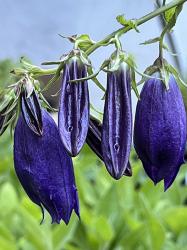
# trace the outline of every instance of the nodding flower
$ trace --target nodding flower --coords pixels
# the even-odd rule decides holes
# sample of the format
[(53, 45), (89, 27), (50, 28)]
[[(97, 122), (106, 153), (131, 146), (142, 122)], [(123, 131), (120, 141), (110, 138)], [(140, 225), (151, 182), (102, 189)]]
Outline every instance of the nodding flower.
[(59, 108), (59, 129), (61, 138), (65, 147), (67, 151), (71, 156), (75, 156), (79, 153), (83, 146), (85, 142), (88, 130), (89, 122), (89, 99), (88, 84), (87, 80), (76, 82), (69, 82), (70, 80), (74, 80), (79, 78), (83, 78), (87, 76), (87, 70), (86, 65), (84, 65), (82, 61), (76, 55), (68, 60), (65, 64), (63, 73), (62, 82), (61, 94)]
[(108, 171), (112, 177), (116, 179), (120, 179), (124, 173), (127, 168), (129, 168), (129, 159), (131, 147), (132, 139), (132, 116), (131, 93), (131, 89), (130, 70), (125, 62), (121, 62), (119, 65), (117, 70), (107, 73), (107, 86), (105, 102), (104, 111), (102, 133), (102, 150), (104, 162)]
[(77, 191), (75, 181), (73, 166), (71, 158), (67, 153), (60, 138), (58, 129), (55, 123), (49, 114), (44, 110), (42, 110), (43, 128), (43, 135), (39, 136), (28, 127), (21, 113), (15, 129), (14, 140), (14, 160), (15, 168), (18, 178), (27, 194), (32, 201), (43, 209), (43, 207), (49, 212), (52, 218), (52, 222), (60, 223), (61, 219), (68, 225), (71, 215), (73, 209), (79, 217), (79, 205)]
[(163, 82), (157, 78), (155, 74), (155, 78), (146, 81), (141, 92), (140, 99), (137, 104), (135, 120), (134, 135), (134, 143), (135, 149), (141, 161), (146, 172), (151, 179), (156, 184), (162, 180), (164, 180), (165, 191), (169, 188), (173, 182), (181, 166), (184, 162), (184, 155), (186, 139), (186, 114), (182, 96), (179, 88), (173, 76), (170, 74), (169, 83), (169, 89), (167, 90)]

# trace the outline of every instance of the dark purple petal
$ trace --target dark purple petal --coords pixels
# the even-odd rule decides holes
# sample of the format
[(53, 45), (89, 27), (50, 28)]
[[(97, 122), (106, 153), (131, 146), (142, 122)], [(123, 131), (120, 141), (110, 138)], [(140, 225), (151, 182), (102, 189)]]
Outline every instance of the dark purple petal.
[(169, 90), (167, 91), (163, 83), (157, 79), (150, 79), (145, 83), (140, 96), (141, 100), (138, 102), (136, 112), (134, 134), (134, 145), (137, 153), (143, 164), (145, 171), (155, 184), (164, 179), (165, 186), (165, 190), (172, 184), (178, 172), (181, 165), (184, 161), (184, 154), (186, 138), (186, 115), (183, 101), (181, 93), (175, 80), (171, 75), (169, 82)]
[(43, 131), (43, 124), (42, 119), (41, 108), (37, 94), (36, 94), (34, 90), (31, 95), (28, 97), (27, 98), (27, 93), (24, 91), (21, 95), (21, 109), (23, 117), (26, 123), (33, 132), (40, 136), (42, 135)]
[[(104, 162), (103, 157), (101, 145), (101, 139), (102, 125), (99, 120), (95, 119), (94, 117), (90, 117), (89, 127), (87, 136), (86, 141), (89, 146), (98, 157)], [(128, 162), (127, 168), (125, 170), (124, 175), (127, 176), (132, 176), (132, 171), (130, 163)]]
[(38, 205), (46, 208), (52, 217), (52, 222), (59, 223), (62, 218), (66, 224), (68, 224), (73, 208), (79, 217), (79, 209), (77, 192), (76, 188), (72, 161), (66, 152), (59, 135), (58, 129), (55, 123), (48, 113), (44, 110), (42, 110), (43, 126), (43, 136), (40, 137), (31, 131), (25, 122), (22, 115), (20, 116), (16, 126), (14, 138), (14, 160), (16, 173), (23, 187), (32, 201)]
[(131, 177), (132, 175), (132, 168), (130, 164), (130, 162), (128, 162), (127, 167), (125, 170), (124, 175), (127, 176)]
[(89, 127), (87, 136), (86, 141), (86, 142), (89, 146), (102, 161), (103, 161), (102, 151), (101, 146), (101, 135), (102, 125), (99, 121), (92, 117), (90, 117)]
[(59, 109), (59, 129), (62, 140), (65, 147), (71, 156), (75, 156), (79, 153), (83, 146), (85, 142), (88, 130), (89, 122), (89, 98), (88, 85), (87, 81), (72, 83), (69, 82), (69, 80), (72, 80), (85, 77), (87, 75), (86, 66), (80, 62), (76, 60), (72, 60), (71, 62), (66, 64), (64, 68), (63, 75), (61, 94)]
[(132, 119), (131, 96), (131, 91), (129, 71), (122, 67), (125, 65), (122, 65), (119, 70), (114, 72), (108, 73), (107, 80), (107, 87), (105, 103), (104, 112), (103, 122), (102, 137), (102, 149), (104, 161), (108, 171), (115, 179), (121, 178), (125, 171), (127, 167), (130, 154), (131, 147), (132, 133)]

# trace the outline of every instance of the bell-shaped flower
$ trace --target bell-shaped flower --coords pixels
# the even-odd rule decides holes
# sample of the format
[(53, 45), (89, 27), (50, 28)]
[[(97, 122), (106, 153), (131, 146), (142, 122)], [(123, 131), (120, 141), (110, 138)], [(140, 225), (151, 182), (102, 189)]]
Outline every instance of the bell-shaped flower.
[(22, 114), (20, 115), (15, 129), (14, 140), (14, 160), (16, 173), (24, 189), (31, 200), (42, 208), (44, 207), (50, 214), (52, 218), (52, 222), (60, 223), (61, 218), (67, 225), (69, 221), (73, 209), (79, 217), (79, 207), (77, 191), (75, 182), (73, 166), (71, 158), (66, 152), (62, 142), (60, 138), (58, 129), (55, 123), (49, 114), (44, 110), (42, 110), (43, 130), (43, 135), (39, 136), (29, 128), (24, 119)]
[(182, 96), (179, 88), (174, 77), (170, 75), (168, 86), (168, 91), (162, 81), (155, 76), (155, 78), (146, 81), (141, 92), (140, 99), (138, 102), (136, 110), (134, 133), (134, 146), (139, 157), (143, 164), (145, 170), (148, 175), (153, 181), (156, 184), (162, 180), (164, 180), (165, 191), (172, 184), (178, 172), (180, 167), (184, 162), (184, 156), (186, 137), (186, 114)]

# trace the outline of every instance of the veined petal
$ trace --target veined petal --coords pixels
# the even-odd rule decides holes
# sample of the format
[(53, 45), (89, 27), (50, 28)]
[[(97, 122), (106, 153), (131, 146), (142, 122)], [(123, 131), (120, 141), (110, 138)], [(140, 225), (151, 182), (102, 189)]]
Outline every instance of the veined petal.
[[(101, 144), (101, 140), (102, 124), (96, 119), (92, 117), (90, 117), (89, 127), (86, 141), (89, 146), (102, 161), (104, 161), (102, 151)], [(130, 164), (128, 161), (127, 167), (124, 172), (123, 175), (128, 176), (132, 176), (132, 169)]]
[(76, 60), (72, 60), (68, 63), (65, 66), (63, 73), (62, 85), (60, 102), (59, 109), (59, 129), (61, 138), (66, 149), (71, 156), (75, 156), (79, 153), (83, 146), (85, 142), (88, 130), (89, 122), (89, 98), (88, 85), (87, 81), (72, 83), (68, 82), (71, 80), (86, 77), (87, 74), (86, 67), (82, 62)]
[(134, 145), (137, 153), (142, 162), (146, 172), (155, 184), (164, 179), (165, 183), (165, 189), (167, 189), (173, 182), (178, 172), (180, 167), (183, 162), (186, 138), (186, 114), (182, 96), (179, 88), (173, 76), (170, 76), (169, 83), (169, 90), (167, 90), (162, 82), (156, 78), (148, 80), (144, 85), (137, 105), (135, 121), (134, 136)]
[(117, 71), (108, 73), (107, 80), (107, 87), (105, 103), (104, 112), (103, 122), (102, 137), (102, 149), (104, 161), (108, 171), (112, 177), (116, 179), (120, 179), (124, 173), (127, 167), (130, 154), (131, 147), (132, 133), (132, 117), (131, 96), (131, 92), (130, 77), (129, 70), (121, 66)]

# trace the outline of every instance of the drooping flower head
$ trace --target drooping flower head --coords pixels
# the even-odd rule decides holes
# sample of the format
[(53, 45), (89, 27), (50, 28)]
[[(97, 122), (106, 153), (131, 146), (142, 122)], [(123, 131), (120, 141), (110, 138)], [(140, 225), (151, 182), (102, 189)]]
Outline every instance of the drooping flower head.
[(58, 129), (55, 123), (48, 113), (44, 110), (42, 110), (43, 128), (43, 135), (39, 136), (32, 131), (26, 123), (22, 115), (19, 118), (15, 129), (14, 142), (14, 160), (16, 173), (23, 187), (31, 200), (42, 208), (43, 206), (49, 212), (52, 218), (52, 222), (60, 223), (61, 218), (67, 225), (69, 221), (73, 209), (79, 217), (79, 209), (78, 198), (74, 175), (72, 161), (66, 152), (59, 135)]
[(174, 77), (170, 75), (168, 86), (168, 91), (162, 81), (155, 77), (146, 81), (140, 95), (140, 99), (137, 104), (134, 131), (134, 145), (137, 153), (144, 166), (145, 171), (155, 184), (164, 179), (165, 191), (172, 184), (178, 172), (181, 165), (184, 161), (184, 154), (186, 138), (186, 115), (182, 95)]
[(83, 78), (87, 76), (87, 72), (86, 65), (81, 61), (79, 56), (74, 55), (65, 63), (62, 80), (61, 95), (59, 109), (59, 129), (61, 138), (66, 149), (71, 156), (75, 156), (79, 153), (83, 146), (85, 142), (88, 130), (89, 122), (89, 98), (88, 85), (87, 80), (76, 82), (70, 82), (68, 81)]
[(131, 96), (131, 87), (130, 72), (128, 67), (125, 62), (120, 62), (115, 70), (107, 73), (107, 86), (105, 102), (104, 111), (103, 121), (102, 136), (102, 148), (103, 158), (107, 169), (111, 176), (116, 179), (120, 179), (124, 173), (127, 168), (130, 154), (131, 147), (132, 133), (132, 119)]

